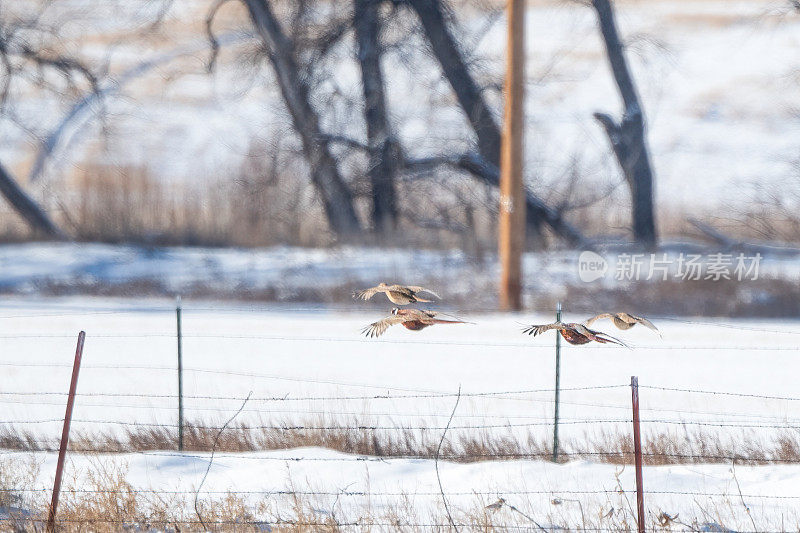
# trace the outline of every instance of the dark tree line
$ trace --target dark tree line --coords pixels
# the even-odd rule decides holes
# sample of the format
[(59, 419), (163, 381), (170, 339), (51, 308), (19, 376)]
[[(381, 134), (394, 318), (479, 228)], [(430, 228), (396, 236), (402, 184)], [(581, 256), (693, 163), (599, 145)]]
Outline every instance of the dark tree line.
[[(499, 184), (500, 129), (493, 113), (472, 73), (450, 25), (446, 4), (439, 0), (353, 0), (353, 25), (361, 76), (367, 142), (365, 146), (347, 138), (343, 141), (366, 151), (369, 160), (367, 172), (371, 188), (371, 226), (378, 235), (388, 236), (398, 227), (397, 178), (406, 169), (444, 165), (470, 174), (482, 182), (497, 188)], [(472, 130), (476, 148), (474, 152), (414, 160), (405, 159), (403, 149), (393, 132), (385, 94), (385, 79), (381, 68), (382, 46), (381, 33), (383, 22), (380, 8), (389, 3), (394, 9), (409, 9), (419, 21), (431, 54), (436, 60)], [(319, 129), (319, 120), (308, 97), (309, 90), (295, 73), (299, 67), (293, 62), (294, 45), (281, 28), (269, 0), (243, 0), (265, 46), (312, 171), (312, 179), (318, 190), (333, 230), (342, 237), (363, 231), (353, 209), (353, 198), (337, 170), (337, 161), (331, 154), (329, 144), (332, 139)], [(609, 114), (599, 113), (594, 115), (605, 129), (632, 195), (632, 226), (635, 240), (651, 247), (656, 241), (653, 202), (653, 176), (647, 149), (643, 112), (624, 55), (624, 47), (619, 39), (610, 0), (595, 0), (591, 3), (597, 13), (613, 74), (622, 95), (624, 110), (621, 120), (615, 121)], [(545, 226), (571, 245), (587, 244), (580, 231), (565, 220), (562, 213), (527, 190), (527, 226), (532, 235), (541, 235)]]
[[(206, 22), (211, 45), (213, 66), (221, 42), (213, 33), (214, 18), (223, 4), (237, 1), (245, 7), (256, 36), (270, 64), (295, 131), (313, 184), (331, 231), (344, 241), (363, 237), (370, 226), (376, 240), (389, 239), (398, 229), (401, 217), (399, 183), (405, 173), (447, 167), (473, 177), (479, 183), (495, 189), (499, 186), (500, 130), (497, 119), (470, 67), (467, 56), (461, 47), (445, 0), (352, 0), (350, 18), (332, 21), (316, 39), (309, 39), (298, 30), (309, 1), (292, 2), (295, 15), (285, 27), (275, 9), (274, 0), (217, 0), (209, 11)], [(398, 11), (416, 20), (427, 47), (454, 94), (474, 138), (474, 150), (414, 159), (408, 157), (394, 130), (386, 94), (387, 83), (381, 62), (385, 52), (385, 31)], [(650, 246), (656, 242), (653, 208), (653, 176), (647, 149), (644, 117), (614, 21), (610, 0), (592, 0), (613, 72), (625, 106), (620, 121), (603, 112), (594, 114), (605, 130), (632, 194), (632, 226), (635, 240)], [(360, 75), (365, 143), (330, 135), (323, 129), (321, 115), (314, 102), (314, 62), (349, 34), (353, 36)], [(25, 21), (4, 19), (0, 10), (0, 68), (4, 69), (0, 92), (0, 114), (3, 110), (15, 78), (30, 78), (46, 69), (60, 74), (68, 88), (80, 85), (81, 91), (101, 102), (103, 94), (95, 70), (71, 57), (42, 50), (28, 36), (34, 31), (41, 32), (36, 15)], [(541, 237), (546, 228), (572, 246), (588, 244), (581, 231), (565, 220), (562, 208), (550, 206), (530, 189), (526, 191), (528, 233)], [(43, 234), (60, 239), (64, 234), (0, 163), (0, 192), (31, 226)], [(370, 204), (369, 221), (359, 219), (355, 193), (340, 169), (342, 162), (333, 145), (341, 142), (366, 154)], [(93, 100), (85, 95), (78, 103)]]
[[(499, 187), (500, 129), (481, 88), (475, 80), (449, 23), (445, 5), (439, 0), (353, 0), (353, 26), (361, 75), (367, 143), (365, 147), (348, 138), (343, 141), (366, 151), (369, 161), (367, 172), (371, 188), (371, 227), (380, 236), (390, 236), (398, 224), (397, 181), (399, 173), (423, 167), (447, 166), (469, 174), (492, 187)], [(476, 139), (476, 151), (414, 160), (409, 160), (393, 131), (385, 95), (385, 79), (381, 69), (382, 47), (381, 31), (383, 25), (381, 6), (390, 3), (394, 9), (408, 9), (417, 17), (431, 52), (452, 89)], [(318, 118), (309, 99), (309, 88), (304, 84), (294, 57), (299, 52), (281, 26), (269, 0), (244, 0), (253, 23), (266, 49), (296, 130), (302, 141), (304, 153), (311, 168), (312, 178), (325, 208), (331, 228), (342, 237), (363, 232), (353, 207), (353, 198), (337, 170), (337, 163), (330, 150), (330, 141), (342, 142), (344, 139), (333, 139), (320, 130)], [(532, 192), (527, 190), (527, 223), (532, 234), (541, 235), (545, 225), (570, 244), (577, 245), (587, 242), (580, 231), (567, 222), (559, 211), (550, 207)], [(333, 203), (341, 204), (340, 212), (335, 211)]]

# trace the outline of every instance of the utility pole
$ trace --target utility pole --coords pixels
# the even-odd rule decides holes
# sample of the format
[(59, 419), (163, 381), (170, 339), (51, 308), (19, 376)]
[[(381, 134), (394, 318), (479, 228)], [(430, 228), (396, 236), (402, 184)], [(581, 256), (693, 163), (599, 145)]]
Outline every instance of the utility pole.
[(499, 256), (501, 264), (500, 297), (500, 309), (505, 310), (521, 310), (522, 306), (521, 294), (522, 280), (522, 253), (525, 241), (525, 194), (523, 180), (524, 95), (524, 65), (525, 61), (524, 44), (525, 0), (507, 0), (507, 44), (504, 121), (503, 128), (500, 167), (499, 246)]

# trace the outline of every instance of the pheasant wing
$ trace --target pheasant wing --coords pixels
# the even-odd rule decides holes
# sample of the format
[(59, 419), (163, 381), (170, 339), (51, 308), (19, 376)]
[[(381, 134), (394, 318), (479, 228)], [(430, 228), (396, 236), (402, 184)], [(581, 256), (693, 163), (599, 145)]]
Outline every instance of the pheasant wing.
[(598, 320), (604, 319), (608, 318), (609, 319), (613, 318), (613, 315), (610, 313), (601, 313), (584, 321), (584, 323), (583, 324), (587, 326)]
[(600, 331), (593, 330), (581, 324), (575, 324), (572, 329), (577, 332), (597, 342), (604, 343), (610, 343), (619, 345), (627, 348), (631, 348), (628, 345), (619, 339)]
[(370, 324), (361, 330), (361, 333), (370, 338), (375, 338), (381, 335), (391, 326), (402, 322), (407, 319), (403, 316), (393, 315)]
[(438, 294), (431, 290), (420, 286), (407, 286), (408, 289), (410, 289), (415, 292), (425, 292), (432, 295), (438, 299), (442, 299), (441, 298)]
[(661, 337), (661, 333), (655, 325), (651, 321), (646, 318), (633, 315), (626, 314), (624, 314), (635, 322), (640, 324), (655, 332)]
[(355, 291), (352, 295), (354, 299), (369, 300), (371, 297), (380, 292), (384, 290), (378, 287), (373, 287), (363, 290), (359, 291)]
[(564, 325), (560, 322), (556, 322), (551, 324), (539, 325), (531, 325), (523, 329), (523, 333), (530, 335), (536, 336), (553, 329), (561, 329)]

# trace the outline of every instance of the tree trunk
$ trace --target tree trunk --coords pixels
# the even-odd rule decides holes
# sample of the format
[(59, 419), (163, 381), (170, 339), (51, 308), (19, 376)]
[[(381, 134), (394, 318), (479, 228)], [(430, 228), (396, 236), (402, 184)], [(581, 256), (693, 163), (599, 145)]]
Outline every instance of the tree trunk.
[(375, 233), (388, 237), (395, 231), (398, 215), (395, 186), (395, 176), (401, 165), (401, 149), (391, 130), (388, 117), (381, 64), (382, 48), (380, 42), (379, 0), (354, 0), (354, 22), (364, 99), (364, 113), (366, 124), (369, 155), (369, 174), (372, 190), (372, 220)]
[(65, 239), (65, 235), (52, 221), (47, 214), (17, 183), (12, 176), (1, 163), (0, 165), (0, 192), (14, 209), (24, 218), (31, 228), (49, 237), (61, 240)]
[(624, 54), (623, 46), (619, 39), (612, 7), (609, 0), (592, 0), (592, 4), (598, 15), (600, 27), (613, 75), (620, 92), (624, 106), (624, 115), (618, 124), (610, 115), (602, 113), (593, 114), (604, 128), (631, 191), (633, 235), (636, 241), (649, 247), (654, 247), (657, 240), (654, 211), (653, 190), (653, 173), (646, 140), (643, 111)]
[(294, 127), (301, 139), (304, 153), (310, 167), (312, 181), (320, 195), (331, 229), (339, 236), (347, 237), (361, 233), (361, 227), (356, 214), (352, 195), (339, 172), (335, 160), (330, 151), (328, 141), (322, 133), (318, 115), (311, 105), (308, 86), (301, 76), (294, 54), (293, 44), (284, 33), (267, 0), (244, 0), (256, 30), (266, 48), (278, 81), (285, 104), (292, 118)]
[(433, 52), (452, 88), (477, 137), (478, 151), (485, 160), (499, 168), (500, 162), (501, 132), (478, 86), (470, 73), (456, 41), (447, 24), (440, 0), (408, 0), (409, 5), (417, 13)]
[[(483, 159), (491, 165), (500, 168), (501, 132), (484, 98), (481, 90), (473, 78), (445, 18), (441, 0), (407, 0), (412, 9), (417, 13), (432, 51), (450, 84), (477, 138), (478, 151)], [(543, 242), (543, 227), (551, 218), (552, 213), (542, 209), (543, 203), (528, 201), (526, 212), (526, 225), (530, 238)], [(558, 234), (569, 242), (573, 240), (571, 236), (564, 234)]]

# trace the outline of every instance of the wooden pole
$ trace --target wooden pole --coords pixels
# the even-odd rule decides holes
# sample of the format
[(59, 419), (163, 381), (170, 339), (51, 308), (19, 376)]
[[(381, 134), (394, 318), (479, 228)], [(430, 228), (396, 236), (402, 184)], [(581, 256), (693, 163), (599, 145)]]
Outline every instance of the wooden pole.
[[(558, 462), (559, 440), (558, 432), (559, 426), (559, 415), (560, 393), (560, 360), (561, 334), (557, 331), (555, 336), (556, 340), (555, 351), (556, 358), (555, 365), (555, 392), (554, 425), (553, 448), (553, 462)], [(562, 313), (561, 302), (557, 302), (556, 322), (560, 322)]]
[(69, 439), (69, 434), (73, 408), (85, 337), (85, 331), (80, 331), (78, 338), (67, 404), (60, 445), (59, 453), (52, 497), (47, 526), (47, 531), (51, 532), (55, 531), (55, 521), (59, 499), (65, 457)]
[(184, 451), (184, 419), (183, 396), (183, 376), (182, 353), (182, 316), (181, 299), (178, 295), (176, 309), (177, 331), (177, 354), (178, 376), (178, 447), (179, 451)]
[(638, 377), (632, 375), (631, 379), (634, 441), (635, 465), (637, 499), (638, 529), (638, 533), (645, 533), (645, 528), (644, 500), (643, 489), (642, 456), (640, 432), (639, 400), (638, 389)]
[(522, 282), (522, 255), (525, 239), (525, 196), (523, 180), (524, 97), (524, 40), (525, 0), (507, 0), (507, 61), (505, 87), (505, 105), (500, 167), (499, 246), (499, 254), (501, 265), (500, 296), (500, 308), (504, 310), (522, 310), (521, 292)]

